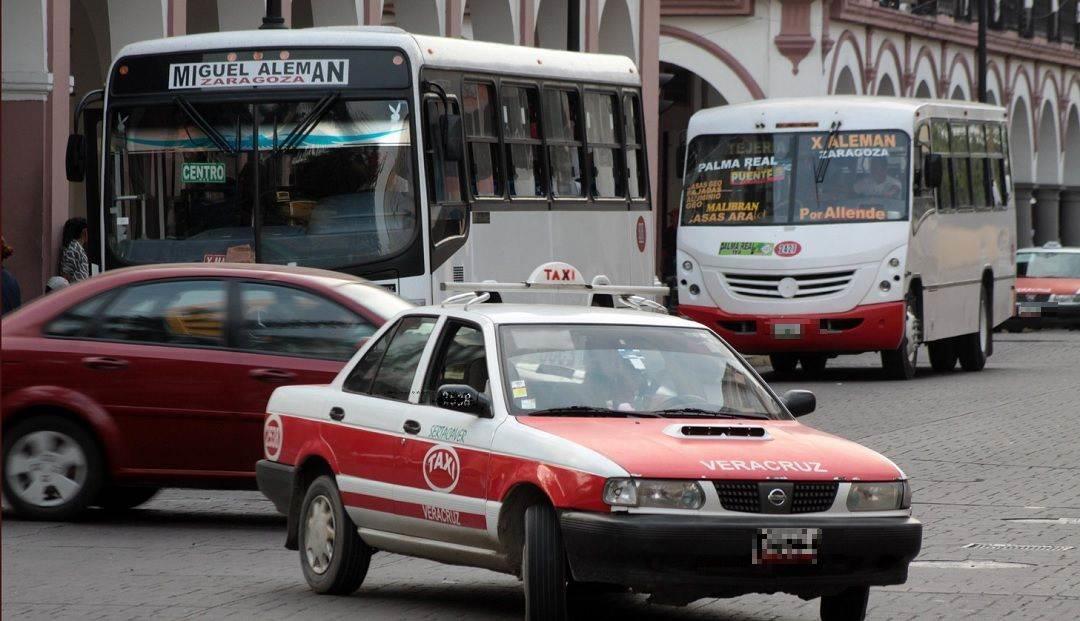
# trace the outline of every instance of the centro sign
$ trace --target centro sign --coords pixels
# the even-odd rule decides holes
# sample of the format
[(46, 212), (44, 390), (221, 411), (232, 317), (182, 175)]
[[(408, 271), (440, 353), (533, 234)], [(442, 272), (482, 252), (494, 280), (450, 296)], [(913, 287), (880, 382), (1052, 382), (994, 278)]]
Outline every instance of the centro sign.
[(192, 162), (190, 163), (183, 163), (181, 171), (181, 182), (185, 184), (204, 184), (208, 183), (215, 184), (224, 184), (226, 181), (226, 172), (224, 163), (210, 163)]

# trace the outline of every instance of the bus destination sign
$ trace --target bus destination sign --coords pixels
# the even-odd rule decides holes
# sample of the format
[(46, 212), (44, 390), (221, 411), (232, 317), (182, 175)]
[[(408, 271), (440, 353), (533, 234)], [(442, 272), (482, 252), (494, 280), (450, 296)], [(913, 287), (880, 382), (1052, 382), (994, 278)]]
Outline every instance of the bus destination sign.
[(238, 61), (175, 63), (169, 65), (169, 89), (188, 89), (233, 88), (247, 86), (335, 86), (348, 84), (349, 59), (298, 59), (294, 60), (248, 60)]

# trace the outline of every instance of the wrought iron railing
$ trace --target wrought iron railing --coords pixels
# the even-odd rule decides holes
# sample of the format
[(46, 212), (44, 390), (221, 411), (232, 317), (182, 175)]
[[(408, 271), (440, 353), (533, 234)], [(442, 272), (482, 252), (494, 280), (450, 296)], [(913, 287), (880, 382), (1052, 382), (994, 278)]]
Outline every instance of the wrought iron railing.
[[(982, 0), (988, 2), (988, 29), (1000, 31), (1014, 31), (1024, 38), (1041, 38), (1051, 42), (1068, 42), (1080, 49), (1080, 18), (1078, 6), (1080, 0)], [(884, 8), (908, 12), (924, 16), (947, 15), (960, 22), (971, 22), (977, 20), (978, 0), (879, 0), (878, 4)]]

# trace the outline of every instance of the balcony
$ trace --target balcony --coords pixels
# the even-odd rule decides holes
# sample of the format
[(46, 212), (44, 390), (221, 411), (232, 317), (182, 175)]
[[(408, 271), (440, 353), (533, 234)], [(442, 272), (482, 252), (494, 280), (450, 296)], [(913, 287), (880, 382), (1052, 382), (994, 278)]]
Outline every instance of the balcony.
[[(1028, 39), (1038, 38), (1049, 43), (1070, 43), (1080, 50), (1080, 16), (1077, 2), (1073, 0), (988, 0), (988, 28), (993, 31), (1004, 32), (1014, 32), (1019, 38)], [(952, 18), (956, 23), (974, 23), (977, 19), (977, 0), (878, 0), (877, 4), (881, 7), (927, 17), (943, 16)]]

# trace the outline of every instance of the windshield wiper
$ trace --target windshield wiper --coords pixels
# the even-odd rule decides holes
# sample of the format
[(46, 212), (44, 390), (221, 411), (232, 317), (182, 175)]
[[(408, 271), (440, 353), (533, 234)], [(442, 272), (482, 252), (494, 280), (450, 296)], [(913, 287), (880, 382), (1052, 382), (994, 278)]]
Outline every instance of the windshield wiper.
[(214, 144), (220, 151), (231, 154), (237, 152), (227, 141), (222, 134), (209, 124), (206, 120), (185, 97), (178, 95), (174, 97), (174, 102), (188, 117)]
[(575, 416), (598, 417), (626, 417), (659, 418), (659, 414), (652, 412), (627, 411), (588, 406), (568, 406), (566, 407), (552, 408), (543, 410), (526, 412), (528, 416)]
[(831, 142), (840, 131), (841, 121), (834, 121), (830, 131), (825, 140), (823, 156), (826, 156), (815, 165), (815, 181), (819, 186), (824, 180), (828, 166), (831, 160), (829, 156)]
[(324, 96), (319, 100), (301, 123), (297, 124), (284, 140), (274, 148), (274, 153), (278, 154), (296, 148), (315, 128), (339, 97), (339, 93), (333, 92)]
[(736, 410), (728, 409), (711, 410), (702, 408), (690, 407), (677, 407), (653, 411), (652, 413), (659, 416), (670, 417), (678, 417), (682, 416), (697, 417), (711, 417), (735, 419), (739, 418), (769, 420), (768, 416), (756, 413), (741, 412)]

